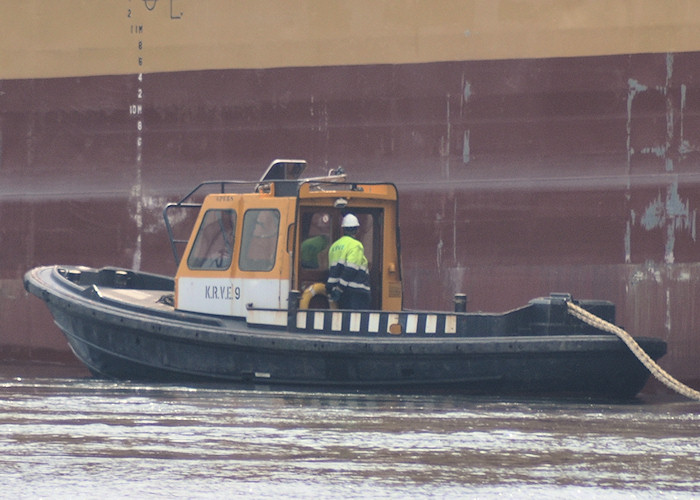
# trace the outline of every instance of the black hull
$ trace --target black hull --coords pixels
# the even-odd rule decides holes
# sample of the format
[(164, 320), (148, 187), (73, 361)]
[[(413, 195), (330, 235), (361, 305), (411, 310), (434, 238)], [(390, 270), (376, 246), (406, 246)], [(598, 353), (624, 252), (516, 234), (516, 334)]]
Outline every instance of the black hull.
[[(108, 378), (168, 382), (215, 382), (250, 385), (266, 384), (293, 387), (353, 390), (388, 390), (404, 392), (444, 391), (494, 395), (578, 396), (601, 398), (632, 398), (642, 389), (650, 374), (616, 337), (604, 334), (493, 336), (439, 338), (413, 337), (388, 338), (294, 332), (278, 329), (251, 328), (244, 322), (164, 310), (150, 315), (134, 307), (119, 308), (90, 295), (89, 289), (57, 282), (61, 279), (50, 267), (29, 271), (25, 279), (27, 289), (47, 302), (56, 322), (66, 336), (75, 354), (95, 375)], [(665, 342), (655, 339), (636, 339), (652, 358), (659, 358), (666, 352)]]

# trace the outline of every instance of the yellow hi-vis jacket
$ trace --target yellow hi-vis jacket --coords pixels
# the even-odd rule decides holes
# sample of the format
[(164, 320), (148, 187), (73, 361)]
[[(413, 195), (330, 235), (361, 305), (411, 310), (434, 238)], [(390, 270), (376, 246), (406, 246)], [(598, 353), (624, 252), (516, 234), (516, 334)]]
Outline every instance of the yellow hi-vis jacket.
[(364, 249), (362, 243), (358, 240), (350, 236), (346, 235), (336, 241), (329, 249), (329, 276), (326, 287), (329, 294), (334, 287), (339, 287), (344, 293), (347, 289), (369, 293), (370, 289), (368, 261), (364, 254)]

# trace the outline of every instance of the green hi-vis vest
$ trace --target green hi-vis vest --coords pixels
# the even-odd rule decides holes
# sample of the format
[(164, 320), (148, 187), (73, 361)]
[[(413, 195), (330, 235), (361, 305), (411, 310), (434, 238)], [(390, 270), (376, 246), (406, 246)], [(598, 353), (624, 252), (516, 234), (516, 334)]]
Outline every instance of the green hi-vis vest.
[(362, 243), (358, 240), (350, 236), (345, 235), (336, 241), (329, 250), (329, 277), (327, 283), (329, 290), (338, 285), (343, 291), (347, 288), (358, 291), (370, 292), (368, 261), (364, 254), (364, 249)]

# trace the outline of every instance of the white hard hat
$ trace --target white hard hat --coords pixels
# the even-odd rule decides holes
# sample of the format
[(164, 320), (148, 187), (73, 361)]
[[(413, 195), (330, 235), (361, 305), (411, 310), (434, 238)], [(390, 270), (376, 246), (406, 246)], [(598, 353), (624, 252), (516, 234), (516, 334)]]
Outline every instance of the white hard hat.
[(360, 224), (358, 219), (355, 215), (351, 214), (348, 214), (344, 216), (342, 220), (341, 227), (346, 228), (360, 227), (359, 226)]

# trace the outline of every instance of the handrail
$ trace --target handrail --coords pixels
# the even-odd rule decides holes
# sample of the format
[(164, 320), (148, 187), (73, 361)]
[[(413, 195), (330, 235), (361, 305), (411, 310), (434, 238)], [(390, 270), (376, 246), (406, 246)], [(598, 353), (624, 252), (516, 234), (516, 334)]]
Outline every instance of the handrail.
[(170, 222), (169, 214), (169, 210), (173, 208), (200, 208), (202, 204), (200, 203), (182, 203), (170, 203), (166, 205), (163, 211), (163, 217), (171, 246), (176, 266), (179, 266), (180, 258), (177, 248), (177, 244), (186, 244), (188, 240), (177, 239), (175, 238), (172, 226)]
[[(164, 207), (163, 216), (176, 266), (179, 266), (180, 258), (177, 245), (186, 244), (189, 240), (176, 239), (170, 219), (169, 213), (173, 208), (196, 209), (201, 208), (202, 202), (189, 202), (196, 194), (208, 187), (219, 185), (218, 193), (227, 193), (226, 186), (257, 186), (260, 181), (222, 180), (215, 180), (213, 181), (205, 181), (200, 183), (180, 200), (174, 203), (169, 203)], [(211, 192), (216, 192), (216, 190), (211, 190)]]
[(167, 204), (162, 211), (175, 262), (179, 267), (180, 257), (177, 245), (186, 244), (189, 240), (176, 239), (174, 233), (169, 214), (173, 208), (200, 209), (203, 203), (192, 201), (195, 196), (202, 191), (213, 186), (218, 186), (218, 190), (211, 189), (207, 194), (211, 194), (217, 191), (222, 194), (233, 191), (226, 187), (237, 187), (248, 186), (254, 188), (250, 191), (257, 192), (268, 191), (271, 184), (277, 184), (280, 191), (285, 196), (291, 194), (292, 189), (281, 189), (285, 186), (294, 185), (296, 191), (302, 183), (325, 184), (335, 184), (345, 182), (347, 177), (342, 169), (331, 171), (327, 176), (293, 179), (243, 180), (214, 180), (201, 182), (177, 202)]
[(200, 190), (205, 187), (209, 186), (220, 185), (219, 193), (226, 193), (226, 185), (250, 186), (254, 186), (258, 185), (261, 181), (253, 181), (231, 180), (214, 180), (212, 181), (204, 181), (199, 184), (186, 195), (179, 201), (174, 204), (179, 205), (185, 203), (188, 199), (192, 197)]

